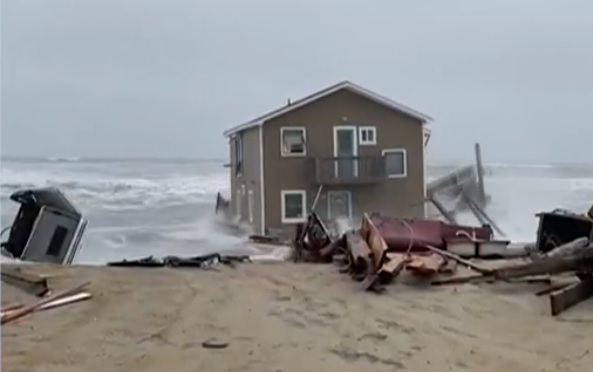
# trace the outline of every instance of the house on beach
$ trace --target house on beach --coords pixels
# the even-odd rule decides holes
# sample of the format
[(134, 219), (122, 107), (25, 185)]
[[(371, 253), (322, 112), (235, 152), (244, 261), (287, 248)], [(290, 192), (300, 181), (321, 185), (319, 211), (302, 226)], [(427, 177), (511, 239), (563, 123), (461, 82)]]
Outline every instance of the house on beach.
[(295, 223), (304, 221), (312, 207), (324, 221), (358, 218), (365, 212), (384, 212), (403, 217), (425, 217), (426, 178), (425, 147), (431, 120), (429, 116), (348, 81), (343, 81), (307, 96), (224, 132), (229, 141), (230, 155), (230, 212), (243, 222), (251, 225), (260, 234), (293, 231)]

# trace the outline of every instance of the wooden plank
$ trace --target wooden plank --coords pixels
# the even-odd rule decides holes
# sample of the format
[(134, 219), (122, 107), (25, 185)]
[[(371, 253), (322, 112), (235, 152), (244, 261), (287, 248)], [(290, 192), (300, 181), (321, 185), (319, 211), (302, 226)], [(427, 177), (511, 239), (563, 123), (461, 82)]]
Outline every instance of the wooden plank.
[(47, 279), (40, 276), (23, 272), (17, 267), (3, 267), (1, 273), (1, 280), (6, 283), (18, 287), (26, 292), (40, 297), (45, 295), (49, 290)]
[(41, 307), (58, 299), (77, 293), (90, 284), (90, 282), (86, 282), (73, 288), (56, 293), (48, 297), (43, 298), (36, 302), (23, 306), (23, 307), (2, 315), (1, 319), (0, 324), (5, 324), (27, 315), (35, 311)]
[(575, 283), (565, 288), (558, 290), (550, 295), (550, 307), (552, 316), (555, 316), (583, 301), (589, 298), (593, 297), (593, 278), (588, 278), (588, 279)]
[(380, 269), (384, 261), (386, 253), (388, 250), (388, 246), (379, 231), (374, 224), (372, 220), (369, 215), (365, 213), (363, 217), (363, 222), (368, 230), (368, 244), (372, 253), (373, 265), (373, 271), (376, 272)]
[(345, 234), (346, 244), (351, 263), (350, 272), (354, 279), (361, 280), (375, 272), (371, 257), (372, 252), (367, 243), (358, 232), (349, 232)]
[(390, 282), (402, 271), (405, 266), (410, 260), (409, 255), (400, 253), (387, 253), (387, 261), (382, 265), (377, 274), (379, 282), (382, 284), (386, 284)]
[(438, 254), (420, 255), (413, 254), (410, 261), (406, 266), (406, 269), (410, 271), (416, 275), (423, 276), (429, 276), (436, 275), (440, 270), (446, 263), (446, 259), (442, 256)]
[(455, 261), (469, 268), (482, 274), (490, 274), (493, 270), (483, 268), (468, 260), (462, 258), (454, 254), (430, 245), (426, 245), (426, 248), (433, 252), (438, 254), (444, 257)]

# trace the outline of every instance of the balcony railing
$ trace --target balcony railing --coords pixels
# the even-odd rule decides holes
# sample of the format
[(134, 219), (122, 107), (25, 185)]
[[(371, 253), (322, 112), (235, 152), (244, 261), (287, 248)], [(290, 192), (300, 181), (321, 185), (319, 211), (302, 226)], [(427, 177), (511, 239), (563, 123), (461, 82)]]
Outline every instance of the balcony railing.
[(315, 183), (328, 185), (367, 184), (377, 183), (386, 179), (385, 158), (381, 156), (359, 156), (357, 157), (312, 158), (312, 171)]

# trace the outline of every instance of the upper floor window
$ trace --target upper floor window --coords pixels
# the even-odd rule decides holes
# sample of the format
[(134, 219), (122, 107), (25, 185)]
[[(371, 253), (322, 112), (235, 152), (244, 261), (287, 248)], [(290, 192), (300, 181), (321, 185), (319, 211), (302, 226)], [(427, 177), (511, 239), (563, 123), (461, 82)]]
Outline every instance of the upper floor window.
[(306, 155), (306, 132), (305, 128), (301, 127), (282, 127), (281, 130), (281, 156), (302, 156)]
[(232, 164), (234, 168), (235, 174), (238, 176), (242, 174), (243, 162), (243, 141), (242, 134), (238, 132), (233, 139), (233, 159)]
[(385, 159), (385, 164), (387, 176), (389, 178), (403, 178), (407, 177), (407, 153), (405, 149), (384, 149), (382, 152)]
[(376, 133), (377, 135), (376, 127), (372, 126), (360, 126), (359, 129), (359, 144), (362, 145), (376, 145), (377, 141), (377, 138)]

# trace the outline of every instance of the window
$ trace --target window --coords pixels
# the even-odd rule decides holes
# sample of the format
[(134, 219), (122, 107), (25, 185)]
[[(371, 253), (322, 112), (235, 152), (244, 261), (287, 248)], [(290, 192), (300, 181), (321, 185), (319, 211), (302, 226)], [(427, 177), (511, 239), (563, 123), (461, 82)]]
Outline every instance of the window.
[(59, 257), (61, 251), (68, 231), (65, 227), (61, 226), (57, 226), (51, 239), (48, 248), (46, 252), (47, 255), (50, 255), (55, 257)]
[(302, 156), (306, 155), (306, 133), (305, 128), (299, 127), (285, 127), (281, 129), (281, 152), (282, 156)]
[(233, 147), (234, 145), (233, 152), (234, 154), (233, 163), (235, 171), (235, 175), (239, 176), (242, 174), (243, 158), (243, 141), (242, 134), (238, 133), (233, 139)]
[(388, 178), (403, 178), (407, 176), (407, 154), (405, 149), (383, 149), (383, 155), (385, 160), (386, 172)]
[(306, 219), (306, 190), (283, 190), (281, 193), (281, 201), (282, 223), (289, 223), (304, 222)]
[(360, 127), (359, 128), (359, 144), (362, 145), (376, 145), (377, 141), (376, 134), (376, 127), (370, 126), (362, 126)]

